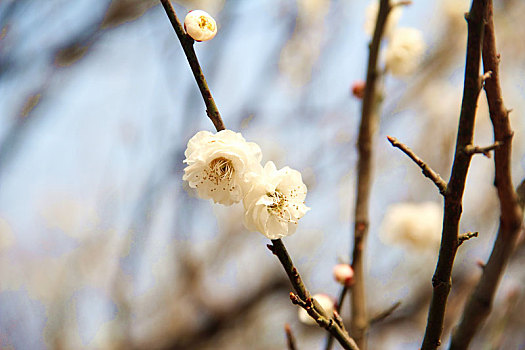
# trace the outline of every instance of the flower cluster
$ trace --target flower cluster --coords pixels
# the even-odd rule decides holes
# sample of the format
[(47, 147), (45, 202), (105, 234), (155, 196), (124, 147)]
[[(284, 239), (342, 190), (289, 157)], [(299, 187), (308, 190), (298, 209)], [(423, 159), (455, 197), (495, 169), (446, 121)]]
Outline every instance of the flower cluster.
[(267, 162), (263, 168), (260, 163), (262, 158), (261, 148), (255, 143), (246, 141), (240, 133), (236, 133), (230, 130), (222, 130), (215, 134), (205, 131), (200, 131), (189, 140), (185, 154), (186, 159), (184, 161), (187, 165), (184, 170), (183, 180), (188, 182), (189, 186), (196, 189), (198, 196), (204, 199), (211, 199), (216, 203), (228, 205), (242, 201), (245, 209), (244, 224), (250, 230), (259, 232), (271, 239), (277, 239), (294, 233), (299, 221), (309, 209), (304, 203), (307, 190), (300, 173), (296, 170), (286, 167), (278, 170), (273, 162)]

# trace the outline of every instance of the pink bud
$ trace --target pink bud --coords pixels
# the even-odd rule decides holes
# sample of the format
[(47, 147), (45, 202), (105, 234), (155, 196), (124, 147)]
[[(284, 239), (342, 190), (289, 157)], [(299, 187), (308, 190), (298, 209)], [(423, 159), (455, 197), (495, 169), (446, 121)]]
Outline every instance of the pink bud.
[(365, 88), (366, 84), (365, 82), (361, 80), (358, 80), (353, 83), (351, 88), (353, 96), (359, 99), (362, 99), (364, 96)]
[(349, 264), (339, 264), (334, 266), (333, 271), (334, 278), (337, 282), (346, 286), (351, 286), (354, 282), (354, 272), (352, 268)]

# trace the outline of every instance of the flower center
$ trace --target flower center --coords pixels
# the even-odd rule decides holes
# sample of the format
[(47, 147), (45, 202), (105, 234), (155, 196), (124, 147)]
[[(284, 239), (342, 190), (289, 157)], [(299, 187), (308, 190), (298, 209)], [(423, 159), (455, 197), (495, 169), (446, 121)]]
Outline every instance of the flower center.
[(288, 207), (288, 199), (281, 191), (277, 190), (272, 193), (268, 192), (266, 195), (274, 202), (268, 205), (267, 206), (267, 210), (272, 214), (276, 216), (280, 220), (287, 222), (297, 223), (297, 221), (292, 219), (292, 215)]
[(209, 167), (211, 171), (208, 175), (210, 181), (211, 181), (217, 185), (224, 180), (229, 181), (231, 180), (235, 171), (231, 160), (227, 159), (223, 157), (220, 157), (215, 159), (210, 162)]
[(200, 16), (199, 27), (202, 29), (207, 29), (210, 31), (214, 31), (214, 27), (212, 23), (205, 17), (207, 16)]

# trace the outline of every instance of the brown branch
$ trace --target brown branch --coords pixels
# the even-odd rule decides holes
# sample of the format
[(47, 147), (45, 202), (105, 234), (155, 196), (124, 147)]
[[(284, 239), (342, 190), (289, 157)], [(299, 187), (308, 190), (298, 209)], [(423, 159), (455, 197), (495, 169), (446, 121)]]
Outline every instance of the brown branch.
[(358, 151), (357, 174), (357, 192), (355, 205), (354, 228), (354, 241), (352, 257), (352, 266), (354, 270), (354, 283), (351, 296), (351, 333), (360, 348), (366, 350), (366, 336), (368, 325), (367, 307), (364, 274), (364, 251), (369, 225), (369, 201), (372, 179), (373, 139), (379, 120), (378, 111), (377, 81), (379, 77), (378, 64), (378, 56), (385, 25), (389, 14), (392, 8), (388, 0), (381, 0), (380, 3), (373, 37), (369, 47), (369, 53), (365, 89), (362, 103), (361, 118), (357, 146)]
[(465, 152), (469, 154), (482, 154), (488, 158), (490, 158), (490, 151), (494, 150), (500, 147), (503, 143), (504, 142), (497, 141), (493, 144), (488, 146), (483, 147), (470, 145), (465, 148)]
[(481, 52), (485, 16), (487, 5), (487, 0), (474, 0), (469, 13), (466, 16), (468, 28), (467, 51), (463, 95), (456, 145), (454, 160), (445, 196), (445, 204), (442, 236), (437, 266), (432, 279), (433, 292), (428, 314), (427, 324), (421, 350), (437, 349), (441, 343), (446, 305), (451, 286), (451, 277), (453, 265), (459, 243), (458, 239), (459, 231), (459, 223), (462, 211), (462, 199), (465, 186), (466, 178), (472, 155), (465, 152), (465, 148), (472, 143), (473, 139), (477, 102), (480, 90), (480, 81), (479, 77)]
[(206, 111), (208, 116), (213, 123), (217, 131), (224, 130), (225, 127), (208, 85), (201, 68), (197, 57), (193, 47), (194, 40), (186, 34), (180, 22), (177, 17), (173, 7), (169, 0), (160, 0), (181, 44), (190, 66), (200, 91), (206, 106)]
[[(345, 299), (345, 297), (350, 289), (348, 286), (343, 286), (343, 288), (341, 289), (337, 304), (335, 306), (334, 311), (339, 312)], [(325, 350), (331, 350), (333, 343), (334, 338), (332, 337), (331, 333), (329, 333), (326, 340)]]
[(319, 325), (327, 330), (337, 339), (344, 349), (357, 350), (359, 349), (356, 343), (338, 323), (327, 313), (315, 299), (311, 297), (303, 282), (301, 277), (293, 263), (281, 239), (272, 240), (272, 244), (267, 246), (270, 251), (279, 259), (297, 295), (290, 293), (290, 297), (293, 303), (303, 307), (311, 317), (315, 319)]
[(287, 342), (287, 344), (288, 350), (297, 350), (297, 348), (295, 344), (296, 343), (290, 326), (287, 322), (284, 326)]
[(439, 191), (442, 195), (445, 195), (447, 189), (447, 185), (446, 183), (437, 172), (436, 172), (429, 166), (420, 158), (407, 146), (399, 141), (395, 138), (390, 136), (387, 136), (388, 141), (392, 144), (393, 147), (397, 147), (407, 155), (411, 159), (421, 168), (423, 174), (428, 178), (438, 187)]
[(483, 64), (485, 72), (492, 72), (491, 77), (485, 81), (485, 91), (488, 102), (491, 120), (492, 121), (495, 141), (503, 144), (496, 149), (494, 158), (495, 166), (495, 183), (500, 204), (500, 223), (496, 240), (489, 259), (486, 264), (479, 282), (466, 304), (461, 321), (453, 335), (451, 342), (450, 349), (467, 349), (474, 336), (489, 315), (496, 290), (514, 248), (522, 226), (523, 214), (523, 205), (513, 187), (511, 173), (511, 139), (513, 134), (508, 116), (508, 110), (504, 107), (499, 78), (499, 57), (496, 48), (492, 0), (488, 0), (488, 9), (483, 44)]

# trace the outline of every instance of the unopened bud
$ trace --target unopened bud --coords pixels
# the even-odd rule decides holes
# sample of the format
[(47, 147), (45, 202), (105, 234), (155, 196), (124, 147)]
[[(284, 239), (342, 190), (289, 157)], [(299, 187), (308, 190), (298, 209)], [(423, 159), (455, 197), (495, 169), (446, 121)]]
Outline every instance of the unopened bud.
[(346, 286), (351, 286), (354, 282), (354, 272), (352, 267), (348, 264), (338, 264), (334, 266), (333, 271), (333, 275), (335, 280), (339, 283)]
[(364, 96), (366, 83), (364, 81), (360, 80), (358, 80), (353, 83), (351, 88), (353, 96), (359, 99), (362, 99)]
[(186, 16), (184, 22), (184, 28), (189, 36), (195, 40), (200, 42), (210, 40), (214, 38), (217, 32), (217, 26), (215, 21), (211, 15), (204, 11), (200, 10), (195, 10), (189, 12)]

